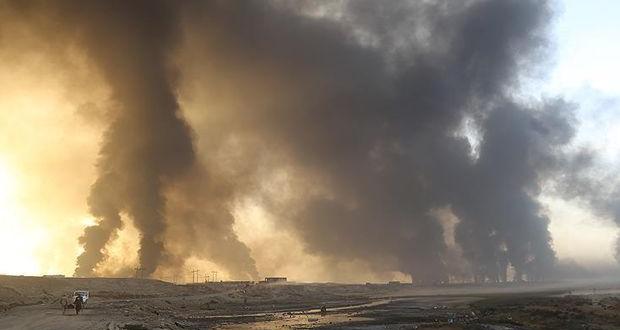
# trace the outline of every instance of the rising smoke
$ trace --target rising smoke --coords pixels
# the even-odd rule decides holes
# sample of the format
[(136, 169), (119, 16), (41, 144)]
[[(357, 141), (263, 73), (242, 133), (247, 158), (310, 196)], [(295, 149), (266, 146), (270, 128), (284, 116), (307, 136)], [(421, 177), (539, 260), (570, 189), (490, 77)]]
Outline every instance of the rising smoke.
[[(214, 142), (234, 138), (247, 143), (246, 150), (261, 150), (274, 159), (262, 160), (265, 167), (293, 168), (309, 180), (292, 180), (298, 187), (296, 199), (279, 202), (277, 194), (264, 197), (282, 225), (297, 233), (308, 252), (333, 260), (365, 260), (377, 271), (397, 270), (410, 274), (414, 280), (428, 282), (448, 279), (453, 273), (439, 220), (430, 215), (431, 210), (448, 207), (459, 219), (455, 236), (476, 280), (506, 280), (507, 265), (513, 265), (517, 278), (541, 279), (555, 262), (546, 219), (537, 200), (543, 178), (558, 167), (556, 149), (568, 143), (572, 135), (570, 108), (560, 101), (524, 105), (514, 100), (521, 69), (532, 68), (544, 50), (545, 23), (551, 11), (546, 3), (526, 1), (437, 2), (433, 3), (353, 1), (343, 5), (339, 19), (312, 16), (314, 7), (292, 7), (287, 3), (271, 6), (261, 2), (216, 4), (201, 11), (195, 7), (187, 24), (192, 26), (188, 50), (194, 77), (193, 93), (204, 96), (204, 101), (223, 111), (199, 129)], [(473, 120), (483, 137), (476, 156), (468, 139), (457, 133), (464, 120)]]
[[(77, 23), (84, 36), (81, 41), (88, 55), (99, 68), (112, 89), (112, 99), (116, 103), (115, 116), (105, 134), (97, 165), (99, 176), (93, 186), (88, 201), (91, 213), (98, 219), (98, 225), (87, 228), (80, 241), (85, 250), (77, 259), (76, 275), (91, 275), (104, 256), (102, 252), (106, 244), (121, 226), (120, 213), (125, 212), (133, 221), (140, 234), (139, 266), (147, 274), (152, 274), (165, 259), (166, 205), (165, 188), (176, 182), (190, 170), (197, 182), (203, 174), (196, 160), (191, 130), (180, 114), (174, 88), (174, 74), (167, 68), (170, 52), (178, 38), (177, 7), (169, 2), (137, 2), (113, 1), (94, 4), (76, 3), (75, 11), (85, 20)], [(234, 256), (231, 271), (238, 276), (249, 275), (255, 278), (257, 274), (247, 249), (232, 232), (232, 218), (227, 211), (208, 204), (217, 204), (216, 199), (209, 200), (201, 191), (194, 191), (204, 199), (205, 204), (196, 204), (203, 200), (190, 196), (182, 201), (186, 211), (176, 219), (185, 222), (206, 222), (217, 229), (216, 239), (211, 239), (211, 243), (226, 240), (229, 255)], [(219, 210), (216, 214), (195, 214), (196, 209)], [(193, 242), (209, 237), (183, 236)], [(232, 263), (216, 259), (225, 267)]]
[[(77, 44), (103, 76), (111, 90), (112, 110), (97, 162), (98, 177), (87, 200), (97, 224), (87, 228), (79, 240), (85, 251), (78, 257), (76, 275), (93, 276), (106, 257), (106, 246), (123, 226), (124, 216), (131, 219), (140, 233), (139, 264), (150, 275), (162, 266), (179, 266), (190, 256), (212, 261), (238, 277), (259, 277), (249, 248), (239, 241), (233, 227), (233, 207), (240, 198), (251, 196), (273, 215), (280, 229), (293, 233), (307, 252), (334, 263), (355, 260), (366, 262), (375, 272), (400, 271), (421, 282), (435, 282), (457, 277), (479, 281), (507, 281), (509, 265), (516, 279), (541, 280), (550, 274), (556, 262), (545, 213), (538, 199), (545, 183), (566, 173), (574, 160), (563, 151), (574, 135), (573, 108), (561, 100), (524, 100), (517, 96), (525, 73), (537, 71), (546, 53), (547, 22), (552, 14), (551, 3), (531, 0), (427, 1), (240, 1), (62, 1), (14, 7), (30, 19), (43, 11), (54, 23), (59, 35), (52, 40)], [(454, 238), (460, 253), (446, 243), (439, 208), (457, 219)], [(192, 132), (178, 104), (197, 117)], [(280, 173), (287, 173), (284, 186), (273, 188), (273, 178)]]
[[(106, 246), (123, 226), (122, 215), (129, 217), (140, 233), (139, 266), (144, 274), (152, 274), (160, 264), (176, 259), (166, 254), (167, 207), (165, 189), (174, 185), (181, 186), (185, 174), (192, 173), (195, 181), (200, 182), (204, 172), (196, 158), (191, 130), (180, 113), (175, 88), (175, 70), (169, 66), (171, 53), (179, 39), (178, 5), (167, 1), (102, 1), (98, 2), (62, 1), (51, 3), (43, 1), (25, 4), (18, 2), (11, 4), (15, 11), (44, 29), (51, 28), (50, 39), (53, 43), (75, 45), (84, 52), (109, 86), (112, 106), (109, 125), (104, 134), (97, 164), (98, 177), (92, 186), (88, 201), (89, 210), (97, 220), (97, 224), (87, 228), (79, 240), (85, 251), (77, 258), (76, 276), (95, 276), (97, 266), (106, 259)], [(199, 198), (189, 197), (181, 203), (186, 213), (174, 220), (183, 222), (190, 226), (201, 221), (211, 224), (211, 231), (215, 231), (213, 242), (226, 241), (229, 252), (220, 254), (234, 256), (230, 263), (222, 256), (214, 259), (237, 276), (257, 277), (256, 270), (247, 248), (238, 241), (232, 229), (232, 216), (214, 200), (207, 200), (205, 205), (197, 203), (209, 195)], [(203, 238), (195, 235), (183, 238), (197, 241)], [(219, 211), (215, 214), (201, 213), (203, 209)]]

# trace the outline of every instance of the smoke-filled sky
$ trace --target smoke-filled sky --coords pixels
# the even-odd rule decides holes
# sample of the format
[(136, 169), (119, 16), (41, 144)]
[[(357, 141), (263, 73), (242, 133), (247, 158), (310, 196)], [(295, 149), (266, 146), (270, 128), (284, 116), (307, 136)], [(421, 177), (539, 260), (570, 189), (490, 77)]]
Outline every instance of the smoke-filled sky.
[(257, 279), (263, 276), (287, 276), (293, 280), (357, 282), (393, 280), (436, 281), (497, 281), (607, 275), (617, 272), (617, 225), (620, 221), (619, 156), (620, 98), (616, 15), (620, 8), (614, 1), (473, 0), (469, 1), (100, 1), (0, 1), (0, 273), (93, 276), (133, 276), (137, 267), (145, 275), (168, 280), (185, 278), (190, 269), (219, 272), (218, 279)]

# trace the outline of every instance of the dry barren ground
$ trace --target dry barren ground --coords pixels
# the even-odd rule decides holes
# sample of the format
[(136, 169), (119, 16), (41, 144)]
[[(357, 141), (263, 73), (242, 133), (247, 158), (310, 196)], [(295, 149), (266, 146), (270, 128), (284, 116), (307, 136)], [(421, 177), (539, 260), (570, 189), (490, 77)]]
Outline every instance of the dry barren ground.
[[(99, 278), (95, 279), (68, 278), (64, 279), (0, 276), (0, 329), (270, 329), (279, 328), (306, 329), (310, 328), (343, 329), (620, 329), (620, 283), (607, 282), (595, 283), (586, 282), (533, 284), (487, 285), (483, 286), (457, 285), (438, 287), (416, 287), (409, 285), (358, 285), (318, 284), (256, 285), (218, 283), (207, 285), (177, 285), (155, 280)], [(69, 312), (64, 316), (58, 300), (61, 296), (79, 288), (89, 289), (92, 295), (87, 308), (79, 316)], [(320, 311), (324, 305), (327, 311)]]

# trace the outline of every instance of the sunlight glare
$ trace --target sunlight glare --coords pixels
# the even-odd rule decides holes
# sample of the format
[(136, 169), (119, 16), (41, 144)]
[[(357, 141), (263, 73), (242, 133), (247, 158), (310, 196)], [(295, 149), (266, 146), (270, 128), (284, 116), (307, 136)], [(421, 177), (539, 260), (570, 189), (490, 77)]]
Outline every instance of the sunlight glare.
[(13, 275), (24, 274), (32, 275), (38, 273), (39, 269), (34, 251), (37, 244), (37, 240), (38, 236), (26, 226), (23, 210), (20, 207), (18, 201), (18, 182), (15, 171), (7, 165), (7, 162), (0, 158), (0, 274), (9, 274)]

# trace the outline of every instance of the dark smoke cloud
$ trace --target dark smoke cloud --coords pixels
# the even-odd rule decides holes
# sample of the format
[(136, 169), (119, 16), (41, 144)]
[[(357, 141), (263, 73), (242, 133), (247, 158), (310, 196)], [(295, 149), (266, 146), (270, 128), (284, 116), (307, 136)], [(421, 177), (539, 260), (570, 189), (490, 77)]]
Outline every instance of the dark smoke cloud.
[[(557, 151), (573, 137), (571, 108), (560, 101), (539, 102), (535, 105), (522, 105), (513, 98), (522, 69), (531, 68), (544, 52), (545, 23), (551, 14), (548, 3), (535, 1), (407, 2), (346, 1), (339, 19), (313, 16), (324, 3), (305, 2), (298, 6), (277, 2), (217, 2), (192, 8), (187, 22), (186, 58), (193, 72), (186, 73), (190, 98), (198, 98), (219, 112), (217, 116), (206, 115), (198, 131), (215, 143), (207, 143), (207, 149), (216, 150), (218, 142), (233, 138), (246, 146), (244, 150), (261, 150), (273, 158), (263, 157), (254, 173), (263, 173), (262, 167), (296, 168), (307, 180), (292, 179), (304, 187), (293, 202), (265, 201), (282, 225), (297, 234), (308, 252), (333, 260), (365, 260), (377, 271), (400, 270), (423, 282), (447, 279), (452, 268), (440, 223), (430, 214), (431, 210), (448, 206), (459, 219), (456, 238), (477, 280), (506, 280), (506, 269), (509, 264), (516, 268), (517, 278), (542, 279), (555, 262), (547, 220), (537, 199), (545, 178), (561, 168), (561, 155)], [(477, 157), (472, 157), (472, 144), (456, 133), (465, 119), (474, 119), (484, 136)]]
[(555, 258), (548, 229), (548, 219), (542, 211), (540, 203), (534, 198), (541, 193), (541, 185), (550, 172), (561, 169), (562, 161), (557, 149), (569, 142), (573, 134), (569, 108), (564, 102), (547, 104), (545, 110), (522, 109), (513, 103), (502, 104), (488, 116), (483, 125), (484, 135), (479, 158), (464, 182), (465, 190), (457, 190), (452, 203), (452, 209), (461, 221), (457, 229), (457, 238), (469, 259), (476, 261), (475, 275), (492, 279), (505, 278), (505, 269), (508, 262), (516, 268), (518, 278), (527, 273), (529, 279), (540, 279), (551, 270)]
[(120, 213), (125, 212), (130, 216), (140, 233), (139, 263), (147, 275), (154, 272), (164, 256), (165, 212), (165, 197), (162, 192), (167, 181), (173, 180), (191, 167), (195, 159), (190, 130), (178, 113), (178, 106), (166, 62), (177, 35), (175, 8), (159, 2), (134, 2), (112, 1), (86, 4), (82, 2), (70, 3), (65, 10), (76, 15), (71, 15), (78, 33), (78, 41), (109, 83), (117, 109), (116, 115), (106, 132), (97, 165), (99, 176), (92, 188), (88, 201), (91, 213), (98, 219), (98, 225), (87, 229), (80, 239), (85, 251), (78, 259), (77, 275), (92, 275), (95, 267), (101, 260), (101, 252), (110, 237), (120, 226)]
[[(232, 230), (232, 219), (229, 212), (222, 210), (217, 214), (196, 214), (167, 220), (168, 204), (165, 190), (191, 171), (198, 181), (204, 174), (196, 160), (191, 130), (181, 115), (175, 93), (176, 73), (168, 64), (179, 39), (178, 5), (169, 1), (109, 1), (89, 2), (68, 0), (54, 2), (8, 3), (16, 12), (40, 27), (40, 31), (59, 52), (64, 52), (63, 45), (80, 48), (110, 87), (112, 108), (109, 125), (104, 134), (97, 164), (98, 177), (92, 187), (88, 201), (90, 212), (97, 220), (97, 225), (87, 228), (79, 240), (85, 251), (78, 257), (75, 275), (90, 276), (95, 274), (97, 266), (106, 258), (105, 248), (123, 226), (121, 217), (124, 213), (132, 220), (139, 233), (139, 265), (147, 275), (153, 273), (160, 264), (175, 257), (167, 255), (165, 237), (169, 221), (187, 222), (187, 226), (197, 226), (201, 221), (211, 225), (215, 243), (225, 240), (235, 263), (223, 261), (223, 255), (216, 258), (224, 267), (231, 266), (233, 273), (255, 278), (257, 274), (247, 248), (238, 241)], [(188, 198), (182, 201), (187, 213), (203, 208), (196, 199)], [(200, 237), (179, 237), (188, 240), (200, 240)]]
[[(169, 193), (170, 201), (168, 211), (169, 218), (173, 220), (168, 231), (169, 243), (175, 250), (176, 259), (184, 260), (193, 256), (201, 259), (208, 260), (227, 270), (234, 278), (241, 278), (258, 279), (258, 274), (254, 261), (250, 257), (250, 249), (239, 241), (236, 233), (232, 230), (231, 225), (234, 221), (230, 204), (236, 195), (232, 184), (223, 180), (209, 176), (201, 166), (197, 166), (190, 172), (185, 175)], [(175, 266), (174, 262), (169, 266)]]
[[(88, 201), (91, 212), (99, 221), (99, 226), (86, 230), (80, 241), (86, 250), (78, 259), (77, 275), (91, 275), (100, 258), (101, 244), (109, 241), (111, 230), (118, 229), (120, 212), (127, 212), (140, 232), (139, 263), (147, 274), (153, 273), (163, 257), (165, 227), (165, 199), (162, 190), (166, 180), (171, 180), (192, 166), (194, 155), (189, 127), (178, 115), (178, 106), (166, 67), (166, 58), (175, 38), (175, 16), (172, 8), (156, 3), (148, 5), (138, 3), (108, 2), (86, 6), (78, 4), (75, 10), (79, 12), (76, 23), (81, 29), (79, 38), (90, 58), (98, 65), (112, 89), (112, 98), (117, 102), (118, 114), (106, 131), (97, 166), (100, 175), (92, 188)], [(106, 228), (105, 232), (95, 228)]]
[[(421, 282), (443, 281), (451, 277), (506, 282), (508, 265), (514, 267), (516, 279), (540, 280), (550, 275), (556, 260), (545, 215), (538, 198), (546, 182), (564, 175), (572, 163), (564, 151), (574, 135), (572, 107), (560, 100), (521, 101), (515, 97), (523, 74), (534, 70), (546, 53), (546, 23), (552, 14), (549, 2), (532, 0), (478, 1), (360, 1), (341, 2), (229, 1), (164, 2), (156, 1), (59, 2), (34, 8), (63, 16), (59, 31), (84, 50), (110, 86), (116, 111), (105, 135), (97, 165), (99, 173), (88, 200), (92, 214), (98, 218), (99, 225), (87, 228), (80, 240), (86, 250), (78, 259), (77, 275), (91, 275), (105, 258), (105, 246), (122, 226), (121, 213), (130, 216), (141, 234), (140, 264), (151, 274), (160, 264), (178, 268), (190, 256), (211, 260), (239, 277), (258, 277), (249, 249), (240, 242), (232, 228), (234, 204), (249, 195), (275, 216), (280, 229), (294, 233), (306, 251), (328, 262), (365, 261), (375, 272), (400, 271)], [(455, 237), (461, 256), (444, 241), (444, 227), (433, 211), (446, 210), (457, 219)], [(180, 113), (177, 94), (193, 115), (198, 142), (193, 145), (193, 134)], [(288, 173), (287, 187), (267, 188), (275, 174)], [(478, 144), (466, 134), (480, 136)], [(284, 199), (284, 188), (293, 192)]]
[[(180, 115), (174, 89), (174, 80), (168, 68), (168, 59), (178, 36), (176, 6), (168, 2), (126, 2), (120, 1), (80, 8), (86, 21), (77, 23), (84, 31), (83, 45), (94, 62), (99, 65), (113, 92), (112, 98), (118, 102), (118, 116), (111, 124), (105, 135), (98, 164), (100, 175), (93, 187), (89, 201), (91, 213), (101, 221), (97, 227), (87, 229), (81, 240), (86, 250), (78, 259), (77, 275), (90, 275), (100, 258), (101, 245), (89, 245), (109, 241), (109, 232), (100, 228), (118, 228), (118, 212), (125, 212), (131, 217), (140, 233), (139, 263), (147, 275), (154, 272), (165, 256), (166, 200), (163, 189), (193, 168), (197, 167), (190, 129)], [(185, 212), (172, 219), (192, 225), (194, 234), (201, 223), (216, 233), (210, 243), (225, 241), (226, 257), (235, 256), (231, 261), (221, 256), (214, 260), (235, 273), (257, 278), (254, 265), (245, 246), (238, 241), (231, 228), (232, 218), (229, 211), (219, 208), (216, 214), (200, 213), (201, 208), (214, 209), (215, 200), (210, 200), (201, 191), (197, 191), (207, 206), (200, 204), (190, 196), (182, 200)], [(177, 237), (192, 242), (200, 241), (206, 237), (192, 235)], [(193, 169), (194, 181), (203, 176), (201, 171)]]

